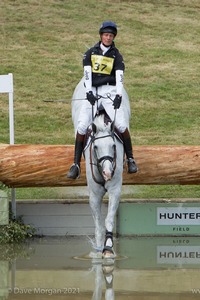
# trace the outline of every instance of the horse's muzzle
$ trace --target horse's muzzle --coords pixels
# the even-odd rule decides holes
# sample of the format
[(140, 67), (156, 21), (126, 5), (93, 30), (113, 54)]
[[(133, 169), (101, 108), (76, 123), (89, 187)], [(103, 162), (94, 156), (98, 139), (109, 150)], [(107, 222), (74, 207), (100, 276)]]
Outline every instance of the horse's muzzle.
[(103, 171), (102, 174), (105, 181), (106, 182), (112, 179), (112, 173), (114, 172), (110, 173), (112, 172)]
[(106, 182), (112, 179), (114, 172), (114, 162), (112, 157), (108, 156), (105, 156), (100, 159), (99, 159), (98, 163), (100, 164), (101, 162), (101, 165), (102, 175), (104, 179)]

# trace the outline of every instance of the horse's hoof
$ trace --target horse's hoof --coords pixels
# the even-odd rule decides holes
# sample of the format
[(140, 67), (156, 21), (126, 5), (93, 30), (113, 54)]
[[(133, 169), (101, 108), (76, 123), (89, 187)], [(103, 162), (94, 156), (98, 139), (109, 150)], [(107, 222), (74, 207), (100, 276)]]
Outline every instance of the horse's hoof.
[(107, 259), (108, 257), (108, 259), (111, 258), (115, 258), (116, 255), (112, 252), (109, 251), (105, 251), (102, 255), (103, 258)]
[(108, 275), (112, 274), (114, 270), (114, 266), (112, 265), (103, 265), (102, 269), (104, 274), (104, 275)]
[(105, 245), (102, 253), (102, 257), (105, 258), (115, 258), (116, 256), (114, 252), (112, 247), (106, 246)]
[(114, 266), (115, 262), (115, 255), (111, 254), (111, 256), (109, 253), (109, 256), (103, 256), (102, 259), (102, 265), (103, 267), (107, 267)]

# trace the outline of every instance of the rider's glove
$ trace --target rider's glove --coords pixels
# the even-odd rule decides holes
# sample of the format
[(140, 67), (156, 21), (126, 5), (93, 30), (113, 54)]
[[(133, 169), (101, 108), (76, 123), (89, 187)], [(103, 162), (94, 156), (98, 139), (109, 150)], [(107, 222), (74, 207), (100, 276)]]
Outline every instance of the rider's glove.
[(114, 101), (113, 102), (114, 109), (119, 109), (121, 104), (122, 98), (123, 97), (117, 94), (115, 97)]
[(89, 101), (91, 105), (94, 105), (96, 100), (98, 99), (94, 96), (94, 95), (92, 91), (90, 91), (86, 93), (87, 100)]

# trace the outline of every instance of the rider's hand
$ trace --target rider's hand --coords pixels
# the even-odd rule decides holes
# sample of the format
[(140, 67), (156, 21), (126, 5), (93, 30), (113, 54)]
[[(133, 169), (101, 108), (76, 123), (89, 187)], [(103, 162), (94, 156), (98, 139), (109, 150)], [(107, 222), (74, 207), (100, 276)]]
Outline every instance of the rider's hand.
[(87, 100), (89, 101), (91, 105), (94, 105), (96, 100), (98, 99), (94, 96), (94, 95), (92, 91), (90, 91), (86, 93)]
[(119, 109), (121, 104), (122, 98), (123, 97), (117, 94), (115, 97), (114, 101), (113, 102), (114, 109)]

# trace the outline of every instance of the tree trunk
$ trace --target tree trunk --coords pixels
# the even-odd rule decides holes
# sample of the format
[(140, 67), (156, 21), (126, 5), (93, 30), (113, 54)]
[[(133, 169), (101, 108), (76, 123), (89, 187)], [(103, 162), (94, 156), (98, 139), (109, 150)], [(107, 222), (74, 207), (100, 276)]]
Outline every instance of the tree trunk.
[[(10, 145), (0, 144), (0, 181), (10, 187), (50, 187), (86, 185), (85, 163), (82, 159), (81, 168), (81, 175), (80, 179), (74, 180), (67, 179), (66, 175), (73, 161), (73, 156), (74, 146), (56, 145)], [(136, 174), (127, 174), (126, 166), (123, 173), (123, 184), (129, 185), (138, 184), (200, 184), (200, 146), (135, 146), (133, 149), (135, 158), (140, 171)]]

